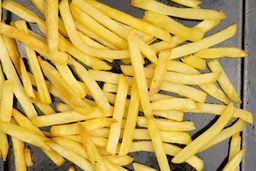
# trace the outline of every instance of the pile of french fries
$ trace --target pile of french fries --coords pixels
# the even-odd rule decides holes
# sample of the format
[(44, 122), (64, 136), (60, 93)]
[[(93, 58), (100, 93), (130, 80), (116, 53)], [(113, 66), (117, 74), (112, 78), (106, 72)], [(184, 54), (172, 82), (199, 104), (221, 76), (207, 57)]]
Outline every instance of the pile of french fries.
[[(228, 161), (223, 170), (228, 171), (238, 171), (245, 149), (241, 149), (241, 139), (240, 134), (244, 129), (246, 123), (253, 123), (253, 113), (234, 107), (242, 101), (220, 63), (218, 58), (239, 58), (248, 56), (246, 52), (236, 47), (213, 47), (235, 35), (237, 28), (235, 23), (207, 37), (203, 36), (215, 27), (226, 17), (223, 11), (207, 9), (200, 9), (200, 0), (171, 0), (182, 6), (178, 7), (169, 6), (155, 0), (132, 0), (131, 5), (145, 10), (144, 18), (137, 18), (94, 0), (40, 0), (30, 0), (44, 17), (39, 17), (30, 9), (12, 0), (4, 0), (1, 5), (1, 10), (9, 11), (20, 19), (6, 22), (1, 19), (0, 28), (0, 94), (1, 98), (0, 107), (0, 147), (1, 157), (5, 161), (8, 155), (9, 141), (12, 141), (16, 170), (23, 171), (32, 166), (34, 161), (29, 149), (25, 144), (30, 144), (39, 148), (59, 167), (67, 160), (75, 164), (70, 166), (69, 171), (75, 170), (75, 165), (83, 170), (90, 171), (117, 171), (128, 170), (123, 167), (131, 163), (136, 171), (152, 171), (156, 170), (133, 160), (129, 153), (142, 151), (155, 152), (160, 170), (165, 171), (171, 170), (167, 155), (173, 156), (171, 161), (176, 164), (186, 162), (197, 170), (204, 170), (204, 160), (196, 156), (200, 152), (231, 138)], [(208, 129), (193, 140), (189, 132), (197, 128), (192, 121), (184, 121), (184, 113), (195, 114), (207, 114), (220, 115), (217, 121)], [(172, 17), (194, 20), (198, 20), (198, 24), (193, 27), (187, 27)], [(119, 60), (121, 72), (114, 72), (111, 65)], [(212, 104), (205, 100), (209, 95), (220, 103)], [(29, 24), (35, 24), (41, 32), (30, 29)], [(26, 60), (20, 56), (21, 47), (26, 54)], [(14, 98), (20, 103), (21, 108), (17, 108)], [(43, 127), (50, 127), (49, 131), (42, 131)], [(22, 45), (18, 50), (17, 41)], [(235, 122), (229, 127), (231, 121)], [(178, 144), (184, 145), (182, 149)], [(210, 71), (205, 71), (207, 66)]]

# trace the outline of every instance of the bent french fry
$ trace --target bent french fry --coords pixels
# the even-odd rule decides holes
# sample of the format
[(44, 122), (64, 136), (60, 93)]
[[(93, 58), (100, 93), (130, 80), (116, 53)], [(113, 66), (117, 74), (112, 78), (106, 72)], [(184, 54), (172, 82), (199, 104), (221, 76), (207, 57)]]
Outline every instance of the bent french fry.
[(162, 14), (168, 15), (170, 16), (188, 19), (201, 20), (208, 19), (217, 20), (226, 18), (226, 17), (223, 11), (215, 10), (200, 9), (190, 8), (179, 8), (173, 7), (166, 5), (154, 0), (132, 0), (132, 2), (131, 4), (136, 7), (141, 8), (145, 10), (152, 11)]
[(203, 133), (189, 144), (172, 159), (172, 162), (176, 163), (180, 163), (186, 161), (186, 159), (187, 159), (197, 153), (202, 147), (208, 143), (218, 135), (226, 125), (232, 118), (234, 111), (234, 107), (232, 103), (230, 103), (220, 117), (208, 130)]
[(245, 149), (242, 149), (239, 153), (234, 156), (231, 161), (229, 161), (225, 167), (224, 166), (223, 171), (227, 171), (234, 170), (240, 165), (240, 161), (241, 162), (243, 157), (245, 153)]

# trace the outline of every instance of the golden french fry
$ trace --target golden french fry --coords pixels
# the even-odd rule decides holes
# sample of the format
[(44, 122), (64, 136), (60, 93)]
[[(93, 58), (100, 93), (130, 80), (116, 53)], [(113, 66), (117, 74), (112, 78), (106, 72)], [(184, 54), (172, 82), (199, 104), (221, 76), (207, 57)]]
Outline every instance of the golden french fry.
[(226, 125), (232, 118), (234, 111), (234, 107), (232, 103), (230, 103), (220, 117), (208, 130), (203, 133), (189, 144), (171, 160), (175, 163), (180, 163), (186, 161), (186, 159), (187, 159), (195, 154), (205, 145), (206, 145), (218, 135)]
[(29, 167), (33, 166), (33, 162), (31, 157), (31, 153), (30, 149), (26, 147), (25, 149), (24, 147), (24, 156), (25, 162), (27, 167)]
[(106, 151), (112, 154), (118, 153), (117, 152), (117, 146), (119, 139), (121, 131), (122, 119), (124, 114), (126, 102), (127, 95), (128, 89), (128, 85), (123, 75), (121, 75), (119, 79), (119, 81), (117, 93), (114, 106), (113, 114), (112, 118), (116, 120), (118, 122), (113, 123), (110, 128), (108, 143), (106, 149)]
[(26, 165), (24, 157), (24, 143), (21, 141), (13, 137), (12, 138), (12, 142), (14, 155), (15, 165), (15, 169), (18, 170), (22, 171), (26, 171)]
[(183, 5), (188, 7), (197, 8), (198, 8), (198, 4), (199, 5), (202, 3), (198, 0), (185, 0), (187, 1), (179, 0), (170, 0), (178, 4)]
[(245, 149), (241, 149), (243, 150), (239, 150), (241, 151), (233, 157), (232, 160), (229, 161), (223, 169), (223, 171), (227, 171), (234, 170), (239, 166), (241, 161), (242, 161), (242, 159), (245, 154)]
[(87, 171), (87, 170), (89, 171), (93, 171), (93, 168), (89, 161), (85, 159), (81, 156), (78, 154), (77, 154), (71, 150), (68, 150), (55, 143), (51, 141), (47, 141), (46, 143), (55, 151), (68, 160), (72, 162), (81, 168)]
[(157, 171), (157, 170), (145, 165), (138, 163), (134, 162), (136, 163), (133, 163), (134, 171)]
[(133, 82), (133, 87), (132, 85), (130, 100), (125, 125), (122, 141), (119, 151), (119, 155), (124, 156), (122, 155), (126, 155), (129, 151), (130, 147), (132, 143), (134, 130), (135, 130), (136, 124), (137, 119), (139, 111), (139, 98), (137, 92), (136, 84), (137, 83)]
[(1, 49), (0, 53), (0, 57), (3, 68), (4, 71), (8, 79), (12, 80), (14, 83), (14, 93), (16, 97), (21, 105), (23, 109), (26, 113), (26, 115), (30, 118), (37, 115), (36, 111), (34, 107), (28, 98), (25, 94), (24, 90), (22, 86), (18, 76), (8, 54), (6, 47), (2, 38), (1, 36), (0, 39), (0, 47)]
[(161, 29), (144, 21), (143, 21), (125, 13), (115, 9), (96, 1), (89, 0), (87, 2), (96, 8), (100, 10), (108, 16), (113, 19), (132, 27), (137, 29), (142, 32), (146, 33), (154, 37), (170, 42), (172, 41), (171, 37), (168, 32)]
[(60, 102), (61, 103), (56, 104), (56, 110), (60, 112), (65, 112), (73, 110), (69, 107), (69, 106), (65, 104)]
[(105, 165), (101, 155), (99, 153), (97, 149), (90, 136), (85, 127), (82, 126), (84, 125), (78, 124), (80, 129), (80, 135), (82, 143), (82, 144), (88, 155), (90, 161), (96, 171), (107, 171), (107, 169)]
[(193, 55), (190, 55), (190, 56), (182, 58), (182, 62), (195, 68), (201, 70), (205, 70), (206, 66), (206, 62), (205, 60)]
[(203, 38), (204, 34), (201, 30), (197, 28), (193, 28), (187, 27), (173, 19), (165, 15), (157, 13), (150, 11), (146, 11), (143, 18), (144, 20), (157, 26), (163, 29), (168, 31), (170, 33), (178, 36), (186, 40), (195, 41), (197, 41)]
[(194, 54), (196, 56), (202, 58), (208, 59), (217, 58), (228, 57), (233, 58), (246, 57), (249, 55), (245, 51), (239, 48), (233, 47), (220, 47), (218, 48), (211, 48), (200, 51)]
[(78, 33), (80, 37), (84, 43), (91, 47), (102, 49), (110, 49), (108, 48), (103, 45), (92, 39), (86, 35), (80, 32), (78, 32)]
[(153, 113), (155, 116), (159, 116), (167, 119), (178, 121), (183, 121), (184, 117), (184, 113), (180, 111), (173, 111), (170, 110), (166, 111), (153, 111)]
[(181, 73), (188, 74), (199, 74), (199, 72), (193, 67), (187, 64), (183, 63), (179, 61), (173, 60), (169, 60), (168, 63), (167, 70), (170, 71)]
[(216, 20), (222, 19), (226, 18), (226, 17), (223, 11), (218, 10), (214, 10), (186, 8), (179, 8), (173, 7), (166, 5), (154, 0), (132, 0), (132, 2), (131, 4), (136, 7), (141, 8), (145, 10), (152, 11), (162, 14), (168, 15), (170, 16), (188, 19), (201, 20), (209, 19)]
[(112, 108), (108, 102), (102, 91), (96, 82), (92, 77), (88, 71), (81, 65), (77, 62), (73, 60), (71, 63), (71, 64), (74, 68), (76, 72), (80, 78), (81, 79), (82, 79), (86, 86), (88, 90), (89, 91), (96, 102), (105, 114), (108, 115), (112, 113)]
[[(241, 146), (241, 138), (239, 134), (236, 134), (232, 136), (230, 143), (229, 154), (229, 159), (228, 157), (229, 162), (239, 153)], [(234, 170), (234, 171), (238, 171), (240, 170), (240, 166), (238, 165)]]
[(73, 164), (69, 166), (71, 167), (68, 168), (68, 171), (76, 171), (76, 169), (74, 165)]
[(133, 162), (133, 158), (128, 155), (121, 156), (117, 156), (107, 155), (109, 156), (105, 156), (105, 158), (114, 164), (118, 165), (123, 166), (127, 165)]
[(57, 52), (58, 50), (58, 22), (55, 21), (58, 21), (58, 7), (59, 1), (57, 0), (46, 0), (45, 5), (45, 12), (47, 36), (47, 43), (50, 55), (51, 54), (53, 54)]
[[(50, 130), (51, 135), (53, 136), (57, 136), (72, 135), (79, 134), (79, 129), (77, 123), (73, 123), (75, 124), (62, 125), (56, 126), (52, 126)], [(87, 127), (85, 128), (88, 130), (100, 129), (98, 128), (108, 127), (115, 122), (117, 122), (114, 119), (110, 118), (99, 118), (97, 119), (93, 119), (86, 121), (80, 123)]]
[[(152, 142), (148, 141), (140, 141), (136, 142), (133, 142), (131, 147), (130, 152), (145, 151), (152, 152), (154, 151), (153, 147)], [(195, 156), (193, 156), (188, 159), (185, 161), (196, 169), (198, 170), (202, 170), (204, 166), (204, 164), (203, 160)], [(163, 143), (164, 151), (165, 149), (166, 154), (173, 156), (177, 155), (177, 154), (183, 149), (179, 147), (168, 143)]]
[(103, 160), (105, 165), (106, 165), (107, 169), (113, 171), (128, 171), (128, 170), (120, 166), (115, 164), (104, 158)]
[(220, 72), (221, 74), (219, 78), (218, 77), (218, 82), (223, 90), (229, 98), (235, 102), (240, 103), (241, 103), (241, 100), (237, 92), (227, 76), (225, 72), (220, 63), (216, 60), (212, 60), (207, 63), (211, 71), (216, 72)]
[(48, 115), (46, 114), (51, 114), (55, 113), (55, 112), (51, 105), (45, 104), (40, 102), (34, 101), (33, 102), (39, 109), (39, 110), (43, 112), (43, 114)]
[(159, 91), (166, 76), (167, 69), (168, 63), (168, 56), (163, 54), (164, 53), (160, 53), (159, 56), (158, 62), (155, 69), (154, 74), (153, 74), (150, 86), (149, 94), (151, 95), (155, 94)]
[(182, 111), (192, 109), (197, 109), (198, 107), (196, 103), (193, 100), (184, 98), (172, 98), (170, 99), (165, 99), (152, 102), (151, 105), (153, 110), (177, 110)]
[[(194, 123), (189, 121), (185, 121), (181, 122), (169, 120), (163, 119), (155, 119), (157, 124), (159, 128), (159, 130), (166, 131), (190, 131), (195, 129)], [(147, 124), (147, 119), (144, 117), (138, 117), (138, 118), (137, 122), (138, 126), (144, 127), (148, 127)]]

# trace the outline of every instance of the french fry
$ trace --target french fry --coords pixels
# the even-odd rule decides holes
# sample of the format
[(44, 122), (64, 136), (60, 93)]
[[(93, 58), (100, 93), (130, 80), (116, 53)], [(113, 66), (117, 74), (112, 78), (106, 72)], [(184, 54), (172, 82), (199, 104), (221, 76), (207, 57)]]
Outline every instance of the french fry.
[(83, 42), (89, 46), (96, 48), (103, 49), (110, 49), (108, 48), (103, 45), (92, 39), (86, 35), (80, 32), (78, 32), (79, 35)]
[(233, 58), (247, 57), (249, 55), (245, 51), (239, 48), (233, 47), (220, 47), (218, 48), (211, 48), (200, 51), (194, 54), (194, 55), (198, 57), (207, 59), (218, 58), (226, 57)]
[(24, 147), (24, 156), (25, 162), (27, 167), (29, 167), (33, 166), (33, 162), (31, 157), (31, 153), (30, 149), (26, 147), (25, 149)]
[(34, 101), (33, 102), (40, 110), (41, 112), (42, 110), (43, 114), (48, 115), (46, 114), (51, 114), (55, 113), (55, 112), (51, 105), (48, 105), (40, 102)]
[(221, 65), (217, 60), (212, 60), (207, 63), (211, 71), (216, 72), (220, 72), (221, 74), (219, 78), (218, 77), (218, 82), (223, 90), (229, 98), (235, 102), (240, 103), (241, 103), (241, 100), (237, 92), (230, 81)]
[(153, 113), (156, 117), (157, 116), (163, 117), (167, 119), (179, 121), (183, 121), (184, 117), (184, 113), (180, 111), (173, 111), (167, 110), (169, 111), (153, 111)]
[[(181, 122), (169, 120), (163, 119), (155, 119), (157, 124), (159, 128), (159, 130), (166, 131), (190, 131), (195, 129), (194, 123), (189, 121), (185, 121)], [(148, 127), (147, 123), (147, 119), (144, 117), (138, 117), (137, 124), (138, 126), (146, 128)]]
[(210, 147), (223, 141), (244, 130), (245, 126), (245, 122), (239, 119), (236, 123), (233, 123), (235, 124), (231, 126), (222, 130), (220, 134), (208, 144), (201, 149), (200, 151), (202, 151), (209, 148)]
[(232, 103), (230, 103), (217, 121), (206, 131), (194, 140), (189, 144), (171, 160), (175, 163), (180, 163), (186, 161), (186, 159), (187, 159), (195, 154), (205, 145), (206, 145), (219, 134), (226, 125), (232, 118), (234, 111), (234, 107)]
[(69, 166), (71, 167), (68, 168), (68, 171), (76, 171), (76, 169), (74, 165), (73, 164)]
[(169, 60), (168, 63), (167, 70), (169, 71), (181, 73), (188, 74), (199, 74), (199, 72), (193, 67), (189, 65), (179, 61), (173, 60)]
[(105, 158), (114, 164), (118, 165), (123, 166), (127, 165), (133, 162), (133, 158), (128, 155), (121, 156), (117, 156), (107, 155), (109, 156), (105, 156)]
[[(51, 135), (53, 136), (57, 136), (72, 135), (79, 134), (80, 131), (79, 130), (77, 123), (73, 123), (75, 124), (60, 125), (58, 126), (52, 126), (50, 130)], [(82, 122), (80, 123), (83, 124), (85, 126), (88, 131), (105, 127), (108, 127), (115, 122), (115, 120), (110, 118), (97, 118), (99, 119), (94, 119)]]
[(25, 66), (25, 65), (22, 58), (20, 58), (20, 66), (21, 78), (24, 88), (24, 90), (26, 94), (29, 98), (35, 99), (36, 98), (35, 95), (32, 85), (32, 84), (26, 69)]
[[(38, 61), (37, 56), (34, 50), (25, 45), (25, 49), (30, 66), (35, 79), (36, 84), (39, 98), (43, 103), (50, 104), (51, 102), (51, 100), (49, 92), (42, 72)], [(16, 27), (17, 27), (27, 33), (28, 33), (28, 29), (25, 22), (23, 21), (16, 21), (15, 23)]]
[(224, 29), (212, 35), (202, 39), (196, 42), (191, 43), (177, 47), (173, 48), (172, 50), (168, 50), (168, 51), (170, 55), (169, 59), (173, 59), (178, 58), (195, 53), (196, 52), (203, 50), (222, 42), (232, 37), (233, 37), (237, 30), (237, 26), (236, 24), (232, 24)]
[(132, 2), (131, 4), (135, 7), (141, 8), (145, 10), (152, 11), (162, 14), (168, 15), (170, 16), (188, 19), (199, 20), (203, 20), (208, 19), (217, 20), (226, 18), (226, 17), (223, 11), (215, 10), (200, 9), (186, 8), (179, 8), (173, 7), (166, 5), (154, 0), (132, 0)]
[(197, 69), (201, 70), (205, 70), (206, 66), (206, 62), (205, 60), (193, 55), (189, 55), (191, 56), (184, 57), (182, 60), (182, 62), (191, 66)]
[[(133, 142), (131, 147), (130, 152), (145, 151), (152, 152), (154, 151), (153, 147), (152, 142), (148, 141), (139, 141), (137, 142)], [(196, 169), (198, 170), (202, 170), (204, 166), (204, 164), (203, 160), (195, 156), (193, 156), (188, 159), (185, 161)], [(179, 147), (171, 144), (165, 143), (163, 143), (164, 151), (165, 149), (166, 154), (173, 156), (177, 155), (177, 154), (183, 149)]]
[(199, 5), (202, 3), (198, 0), (189, 0), (185, 1), (181, 0), (170, 0), (178, 4), (185, 6), (194, 8), (198, 8), (198, 4)]
[(78, 124), (80, 129), (80, 133), (82, 144), (86, 151), (88, 155), (89, 159), (93, 166), (96, 171), (101, 171), (108, 170), (105, 165), (101, 155), (99, 153), (95, 145), (91, 139), (91, 138), (85, 127), (82, 126), (84, 125)]
[(127, 25), (132, 27), (135, 28), (140, 31), (148, 34), (151, 36), (156, 37), (163, 40), (170, 42), (172, 41), (171, 37), (168, 32), (161, 29), (144, 21), (143, 21), (125, 13), (115, 9), (96, 1), (88, 0), (90, 1), (86, 1), (96, 8), (100, 10), (108, 16), (113, 19)]
[[(241, 146), (241, 138), (239, 134), (234, 134), (236, 135), (233, 135), (230, 142), (229, 155), (229, 162), (239, 153)], [(238, 171), (240, 170), (240, 166), (239, 165), (233, 170)]]
[(154, 74), (153, 74), (150, 86), (149, 94), (151, 95), (155, 94), (159, 91), (166, 76), (167, 69), (168, 63), (168, 56), (163, 54), (164, 53), (160, 53), (159, 56), (158, 62), (155, 69)]
[(103, 160), (108, 170), (119, 171), (128, 171), (128, 170), (120, 166), (115, 164), (104, 158)]
[(104, 113), (104, 114), (108, 115), (112, 113), (112, 108), (108, 102), (102, 91), (96, 82), (92, 77), (88, 71), (81, 65), (77, 62), (73, 60), (71, 63), (71, 64), (74, 68), (76, 72), (80, 78), (81, 79), (82, 79), (86, 86), (88, 90), (91, 94), (94, 99), (98, 105), (102, 110)]
[(3, 68), (4, 71), (7, 77), (7, 79), (13, 80), (14, 84), (14, 93), (16, 97), (21, 105), (23, 109), (26, 113), (26, 115), (30, 118), (37, 115), (36, 111), (34, 108), (34, 107), (30, 101), (25, 94), (25, 93), (22, 86), (18, 76), (12, 63), (9, 56), (5, 45), (3, 41), (2, 37), (0, 37), (0, 46), (1, 50), (0, 53), (0, 57)]
[(93, 168), (89, 161), (85, 159), (81, 156), (77, 154), (71, 150), (68, 150), (55, 143), (51, 141), (47, 141), (46, 143), (54, 150), (61, 155), (78, 166), (83, 169), (87, 171), (87, 170), (89, 171), (93, 171)]
[[(107, 143), (108, 139), (107, 138), (97, 137), (92, 137), (92, 140), (95, 145), (99, 148), (104, 148), (105, 150)], [(80, 136), (78, 135), (67, 135), (69, 136), (64, 136), (64, 138), (67, 138), (76, 142), (82, 143), (81, 140)]]
[(245, 153), (245, 149), (241, 149), (243, 150), (239, 150), (241, 151), (233, 157), (232, 160), (229, 161), (223, 169), (223, 171), (235, 170), (238, 166), (239, 168), (240, 162), (241, 162), (243, 157)]
[(153, 110), (174, 110), (183, 111), (189, 109), (194, 109), (198, 108), (196, 104), (193, 100), (184, 98), (172, 98), (170, 99), (165, 99), (152, 102), (151, 105)]
[(122, 155), (126, 155), (129, 151), (131, 144), (132, 144), (133, 136), (132, 136), (134, 132), (136, 125), (136, 121), (138, 116), (139, 108), (139, 98), (137, 92), (136, 84), (137, 83), (133, 82), (133, 87), (132, 85), (130, 100), (125, 125), (122, 142), (119, 151), (119, 155), (124, 156)]
[(163, 29), (168, 31), (170, 33), (178, 36), (186, 40), (195, 41), (197, 41), (203, 38), (204, 34), (201, 30), (197, 28), (193, 28), (187, 27), (173, 19), (165, 15), (149, 11), (146, 11), (144, 15), (143, 20), (144, 20), (157, 26)]
[(137, 171), (143, 171), (141, 170), (146, 171), (157, 171), (157, 170), (145, 165), (138, 163), (134, 162), (136, 163), (133, 163), (134, 170)]
[(174, 47), (175, 46), (177, 45), (173, 42), (160, 41), (155, 43), (154, 43), (150, 45), (153, 49), (157, 52), (165, 51), (166, 50)]
[(61, 103), (56, 104), (56, 110), (60, 112), (65, 112), (73, 110), (69, 107), (69, 106), (65, 104), (60, 102)]
[(46, 0), (45, 4), (46, 6), (45, 12), (47, 36), (47, 43), (50, 55), (51, 54), (53, 54), (57, 52), (58, 50), (58, 22), (56, 22), (58, 19), (58, 7), (59, 1), (57, 0)]
[(122, 119), (125, 111), (125, 107), (128, 89), (128, 86), (126, 81), (123, 75), (121, 75), (119, 79), (119, 81), (117, 93), (115, 101), (115, 107), (113, 111), (113, 116), (111, 117), (117, 121), (118, 122), (113, 123), (110, 128), (110, 130), (108, 142), (106, 149), (106, 151), (112, 154), (118, 153), (117, 152), (117, 146), (119, 139), (121, 131)]

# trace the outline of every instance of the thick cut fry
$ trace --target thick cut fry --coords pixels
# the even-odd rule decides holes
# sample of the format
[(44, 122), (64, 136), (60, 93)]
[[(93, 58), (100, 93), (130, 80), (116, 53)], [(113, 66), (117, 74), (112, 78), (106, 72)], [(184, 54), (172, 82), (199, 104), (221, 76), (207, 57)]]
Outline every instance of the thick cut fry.
[[(152, 152), (154, 151), (152, 143), (149, 141), (141, 141), (137, 142), (133, 142), (132, 146), (130, 150), (130, 152), (145, 151)], [(194, 168), (198, 170), (202, 170), (204, 165), (204, 164), (203, 160), (195, 156), (193, 156), (188, 159), (185, 161), (189, 164), (194, 167)], [(183, 149), (179, 147), (171, 144), (165, 143), (163, 143), (164, 151), (165, 149), (166, 154), (173, 156), (177, 155), (177, 154)]]
[(200, 29), (196, 28), (191, 28), (187, 27), (171, 18), (165, 15), (149, 11), (146, 11), (143, 19), (148, 22), (153, 24), (163, 29), (168, 31), (170, 33), (178, 36), (186, 40), (195, 41), (197, 41), (203, 38), (204, 34)]
[[(230, 143), (229, 154), (229, 159), (228, 157), (229, 162), (239, 153), (241, 146), (241, 138), (239, 134), (236, 134), (232, 136)], [(240, 171), (240, 167), (239, 165), (233, 170), (236, 171)]]
[(240, 103), (241, 103), (241, 100), (237, 92), (232, 84), (229, 79), (221, 65), (217, 60), (212, 60), (207, 63), (211, 71), (216, 72), (220, 72), (221, 74), (219, 78), (218, 77), (218, 82), (223, 90), (229, 98), (235, 102)]
[(170, 57), (168, 58), (172, 59), (179, 58), (184, 56), (189, 55), (194, 53), (208, 48), (224, 41), (232, 37), (233, 37), (237, 30), (237, 26), (236, 24), (232, 24), (224, 29), (208, 37), (202, 39), (196, 42), (191, 43), (174, 48), (173, 49), (168, 51), (170, 53)]
[(182, 59), (182, 62), (195, 68), (201, 70), (205, 70), (206, 68), (206, 62), (205, 60), (193, 55), (189, 55), (191, 56), (185, 57)]
[(202, 147), (208, 143), (218, 135), (226, 125), (232, 118), (234, 111), (234, 107), (232, 103), (230, 103), (217, 121), (206, 131), (194, 140), (189, 144), (171, 160), (175, 163), (180, 163), (186, 161), (186, 159), (187, 159), (197, 153)]
[(59, 145), (51, 141), (50, 141), (45, 142), (54, 150), (58, 153), (64, 157), (68, 160), (72, 162), (84, 170), (89, 171), (93, 171), (93, 168), (89, 161), (85, 159), (81, 156), (78, 154), (77, 154), (71, 150), (67, 150)]
[(47, 43), (50, 55), (51, 54), (53, 54), (57, 52), (58, 50), (58, 5), (59, 1), (57, 0), (46, 0), (45, 5), (46, 5), (45, 9), (46, 7), (45, 13), (47, 33)]
[(186, 8), (178, 8), (166, 5), (154, 0), (132, 0), (132, 5), (136, 7), (141, 8), (145, 10), (152, 11), (162, 14), (168, 15), (170, 16), (188, 19), (201, 20), (209, 19), (216, 20), (222, 19), (226, 18), (226, 17), (223, 11), (215, 10), (200, 9)]
[(82, 126), (84, 125), (79, 124), (81, 140), (84, 147), (88, 155), (89, 159), (93, 166), (96, 171), (107, 171), (107, 169), (104, 163), (102, 158), (93, 142), (91, 139), (91, 138), (85, 127)]
[[(42, 72), (38, 61), (37, 56), (34, 50), (25, 45), (25, 49), (30, 66), (32, 72), (34, 76), (37, 88), (39, 98), (43, 103), (50, 104), (51, 102), (51, 98)], [(16, 21), (15, 23), (16, 27), (17, 27), (27, 33), (28, 33), (28, 29), (25, 22), (23, 21)]]
[[(185, 121), (181, 122), (169, 120), (163, 119), (155, 119), (157, 126), (158, 124), (159, 130), (166, 131), (190, 131), (195, 129), (194, 123), (189, 121)], [(144, 117), (138, 117), (138, 118), (137, 122), (138, 126), (143, 127), (148, 127), (147, 119)]]
[(134, 171), (157, 171), (157, 170), (145, 165), (138, 163), (134, 162), (136, 163), (133, 163)]
[(29, 98), (35, 99), (36, 98), (35, 95), (32, 85), (32, 84), (27, 71), (25, 67), (25, 65), (22, 58), (20, 58), (20, 66), (21, 78), (24, 88), (24, 90), (26, 94)]
[[(57, 136), (72, 135), (79, 134), (79, 128), (77, 124), (78, 123), (74, 123), (74, 124), (63, 125), (57, 126), (52, 126), (50, 130), (51, 135), (53, 136)], [(88, 131), (105, 127), (108, 127), (115, 122), (117, 122), (114, 119), (110, 118), (97, 118), (99, 119), (94, 119), (83, 122), (81, 122), (86, 128)]]
[(102, 91), (97, 83), (92, 77), (88, 71), (80, 64), (74, 60), (71, 63), (74, 68), (76, 72), (80, 78), (85, 84), (87, 88), (91, 95), (94, 99), (98, 105), (106, 115), (108, 115), (112, 114), (112, 108), (108, 102)]
[(15, 165), (15, 170), (26, 171), (26, 165), (24, 157), (24, 143), (21, 141), (13, 137), (12, 138), (12, 142), (14, 155)]
[(115, 154), (117, 149), (117, 146), (119, 139), (121, 131), (122, 119), (125, 111), (125, 107), (128, 90), (128, 85), (123, 75), (121, 75), (119, 79), (119, 81), (117, 93), (114, 106), (113, 114), (112, 118), (116, 120), (117, 122), (112, 124), (110, 128), (110, 130), (108, 142), (106, 149), (106, 151), (112, 154)]
[(0, 53), (0, 57), (3, 68), (4, 71), (8, 79), (12, 80), (14, 83), (14, 93), (16, 97), (21, 105), (27, 116), (30, 118), (37, 115), (36, 111), (34, 107), (30, 101), (27, 97), (22, 86), (18, 76), (12, 63), (9, 56), (5, 45), (3, 41), (2, 37), (0, 37), (0, 49), (1, 49)]
[(208, 59), (217, 58), (228, 57), (233, 58), (246, 57), (249, 55), (245, 51), (239, 48), (233, 47), (220, 47), (218, 48), (211, 48), (200, 51), (194, 54), (196, 56), (202, 58)]
[(241, 163), (243, 157), (245, 153), (245, 149), (242, 149), (241, 151), (232, 158), (232, 161), (231, 159), (223, 169), (223, 171), (232, 171), (230, 170), (234, 171), (240, 164), (240, 161)]
[(194, 109), (198, 108), (196, 104), (193, 100), (182, 98), (172, 98), (170, 99), (165, 99), (152, 102), (151, 105), (153, 110), (179, 110), (183, 111), (189, 109)]
[(164, 53), (160, 53), (159, 56), (158, 62), (155, 69), (151, 82), (150, 87), (149, 94), (151, 95), (155, 94), (159, 91), (166, 76), (167, 69), (168, 65), (168, 56), (163, 54)]
[(197, 6), (201, 4), (202, 3), (198, 0), (185, 0), (187, 1), (181, 0), (170, 0), (178, 4), (189, 7), (195, 8), (199, 7)]
[(130, 147), (132, 143), (134, 130), (135, 130), (137, 118), (139, 111), (139, 97), (138, 97), (136, 84), (134, 81), (133, 84), (131, 91), (131, 96), (128, 109), (125, 126), (123, 136), (122, 142), (119, 151), (119, 155), (124, 156), (122, 155), (126, 155), (129, 151)]
[(143, 21), (125, 13), (115, 9), (96, 1), (90, 0), (86, 2), (90, 3), (93, 6), (101, 11), (111, 18), (127, 25), (137, 29), (142, 32), (149, 34), (149, 35), (166, 41), (171, 42), (172, 41), (171, 37), (168, 32), (161, 29), (144, 21)]
[(29, 167), (33, 166), (33, 162), (31, 156), (31, 152), (29, 148), (24, 148), (24, 156), (25, 162), (27, 167)]

